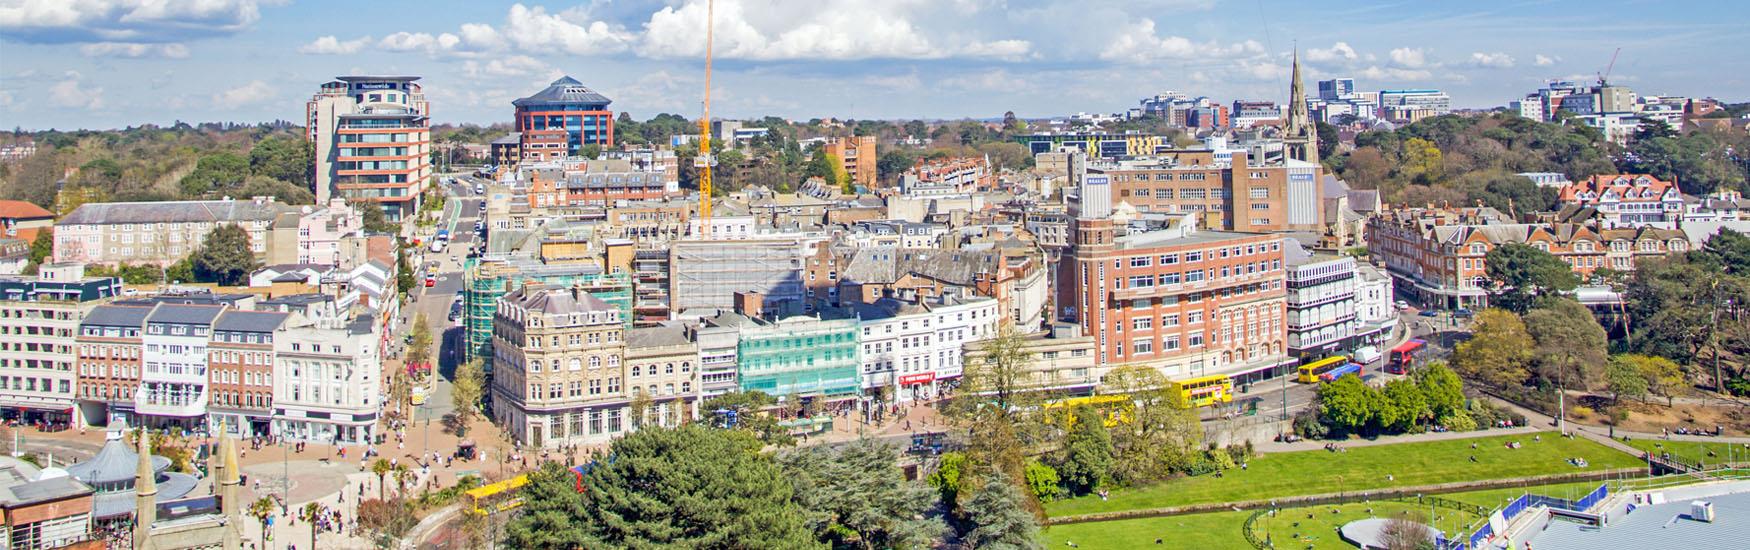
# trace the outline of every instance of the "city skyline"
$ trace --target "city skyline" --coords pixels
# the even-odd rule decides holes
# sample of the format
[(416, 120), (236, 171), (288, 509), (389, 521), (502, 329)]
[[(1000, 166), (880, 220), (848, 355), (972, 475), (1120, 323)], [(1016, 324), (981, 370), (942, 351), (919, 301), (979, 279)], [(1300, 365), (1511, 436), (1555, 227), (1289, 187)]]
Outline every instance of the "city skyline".
[[(1080, 112), (1122, 112), (1141, 98), (1169, 89), (1216, 98), (1286, 101), (1289, 58), (1298, 44), (1307, 80), (1352, 76), (1361, 90), (1425, 87), (1447, 90), (1458, 108), (1497, 108), (1552, 79), (1592, 80), (1622, 48), (1610, 80), (1644, 93), (1704, 97), (1749, 88), (1750, 63), (1727, 52), (1750, 31), (1723, 21), (1742, 20), (1744, 5), (1703, 2), (1682, 10), (1630, 1), (1606, 2), (1582, 14), (1551, 4), (1524, 6), (1484, 1), (1461, 6), (1264, 3), (1252, 4), (1198, 0), (1058, 6), (1036, 2), (868, 3), (751, 12), (738, 0), (724, 0), (717, 5), (717, 70), (713, 113), (723, 117), (931, 119), (1062, 116)], [(113, 128), (147, 123), (298, 120), (309, 89), (340, 74), (403, 74), (423, 76), (437, 123), (497, 123), (511, 120), (511, 102), (566, 74), (615, 100), (616, 110), (644, 119), (666, 111), (696, 117), (702, 88), (703, 2), (456, 4), (415, 14), (393, 4), (358, 6), (342, 17), (309, 2), (234, 0), (170, 7), (126, 1), (75, 4), (13, 0), (0, 3), (0, 109), (6, 125), (27, 128)], [(1562, 38), (1533, 47), (1523, 38), (1540, 34)]]

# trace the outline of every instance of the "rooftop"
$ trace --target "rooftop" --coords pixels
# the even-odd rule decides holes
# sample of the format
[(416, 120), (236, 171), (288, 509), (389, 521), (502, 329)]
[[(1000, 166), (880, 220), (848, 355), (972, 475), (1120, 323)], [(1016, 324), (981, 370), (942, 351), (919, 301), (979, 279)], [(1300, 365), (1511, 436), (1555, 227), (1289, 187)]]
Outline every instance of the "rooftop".
[(285, 211), (296, 211), (293, 207), (274, 201), (234, 200), (205, 200), (201, 201), (130, 202), (88, 203), (81, 206), (57, 222), (59, 226), (146, 223), (200, 223), (258, 221), (271, 221)]
[(597, 104), (604, 108), (611, 103), (610, 99), (603, 95), (592, 90), (570, 76), (563, 76), (552, 83), (546, 88), (530, 96), (513, 101), (513, 105), (519, 107), (549, 105), (574, 104)]

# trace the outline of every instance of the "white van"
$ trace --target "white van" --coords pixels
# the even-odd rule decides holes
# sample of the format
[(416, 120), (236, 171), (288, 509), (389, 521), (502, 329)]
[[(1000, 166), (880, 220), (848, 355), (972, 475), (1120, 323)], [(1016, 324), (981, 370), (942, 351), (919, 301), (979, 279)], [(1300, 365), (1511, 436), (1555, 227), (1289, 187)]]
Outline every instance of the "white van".
[(1382, 358), (1382, 353), (1376, 348), (1372, 346), (1368, 346), (1359, 349), (1355, 352), (1354, 357), (1355, 362), (1365, 365), (1374, 363)]

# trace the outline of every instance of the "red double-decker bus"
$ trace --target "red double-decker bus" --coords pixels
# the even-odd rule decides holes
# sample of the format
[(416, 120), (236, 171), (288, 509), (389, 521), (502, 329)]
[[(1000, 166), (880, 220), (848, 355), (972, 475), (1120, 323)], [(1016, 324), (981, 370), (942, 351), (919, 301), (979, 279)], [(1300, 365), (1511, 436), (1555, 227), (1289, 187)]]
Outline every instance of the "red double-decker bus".
[(1413, 366), (1416, 354), (1426, 346), (1426, 342), (1421, 339), (1412, 339), (1390, 350), (1389, 362), (1385, 370), (1393, 374), (1404, 374)]

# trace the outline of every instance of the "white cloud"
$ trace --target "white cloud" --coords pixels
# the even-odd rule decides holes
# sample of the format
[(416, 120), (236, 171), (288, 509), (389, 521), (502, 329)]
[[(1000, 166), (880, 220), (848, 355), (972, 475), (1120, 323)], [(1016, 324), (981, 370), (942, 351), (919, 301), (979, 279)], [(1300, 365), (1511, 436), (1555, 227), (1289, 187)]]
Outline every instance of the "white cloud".
[(14, 103), (14, 97), (11, 92), (4, 91), (0, 91), (0, 107), (11, 107)]
[(1552, 66), (1561, 61), (1560, 56), (1547, 56), (1543, 54), (1537, 54), (1535, 57), (1534, 64), (1541, 67)]
[(82, 45), (79, 50), (86, 57), (161, 58), (179, 59), (188, 57), (189, 53), (187, 47), (179, 43), (157, 44), (125, 43), (117, 42), (102, 42)]
[(1371, 80), (1406, 81), (1416, 81), (1427, 80), (1433, 76), (1430, 71), (1424, 70), (1389, 67), (1370, 66), (1357, 73), (1359, 77)]
[(1509, 54), (1502, 52), (1484, 53), (1486, 52), (1475, 52), (1471, 54), (1471, 61), (1473, 65), (1481, 67), (1494, 68), (1511, 68), (1515, 66), (1516, 60)]
[(1180, 36), (1157, 37), (1152, 19), (1143, 19), (1130, 25), (1115, 36), (1110, 38), (1105, 50), (1099, 56), (1102, 60), (1133, 63), (1146, 63), (1163, 59), (1226, 58), (1257, 55), (1265, 52), (1261, 43), (1251, 40), (1225, 45), (1215, 42), (1197, 43)]
[[(487, 33), (485, 25), (471, 25), (476, 39), (496, 45), (500, 36), (516, 47), (525, 51), (556, 51), (579, 55), (609, 53), (623, 50), (634, 37), (623, 29), (600, 21), (588, 21), (586, 13), (575, 10), (550, 14), (541, 6), (530, 8), (518, 3), (510, 8), (503, 32), (494, 31)], [(464, 26), (464, 32), (468, 31), (470, 26)]]
[(104, 108), (104, 89), (100, 87), (85, 87), (81, 74), (75, 71), (67, 71), (64, 79), (49, 88), (50, 94), (49, 100), (54, 106), (76, 109), (94, 110)]
[(121, 42), (176, 42), (238, 32), (259, 20), (261, 0), (209, 0), (187, 1), (161, 0), (10, 0), (0, 4), (0, 30), (13, 40), (37, 43)]
[(1345, 42), (1339, 41), (1327, 49), (1320, 49), (1314, 48), (1306, 51), (1306, 59), (1311, 62), (1322, 63), (1341, 61), (1353, 61), (1358, 59), (1358, 54), (1352, 47)]
[(275, 89), (261, 80), (254, 80), (249, 83), (213, 94), (212, 99), (221, 108), (234, 108), (262, 103), (272, 99), (275, 93)]
[[(1020, 39), (982, 40), (962, 34), (933, 32), (920, 27), (923, 23), (957, 19), (949, 16), (974, 12), (980, 7), (969, 3), (937, 3), (914, 1), (868, 2), (853, 0), (822, 0), (805, 10), (771, 10), (762, 5), (748, 8), (743, 0), (724, 0), (717, 3), (713, 30), (715, 56), (736, 59), (771, 60), (937, 59), (954, 57), (1020, 59), (1031, 55), (1032, 42)], [(703, 0), (689, 0), (682, 5), (665, 7), (651, 15), (635, 48), (639, 55), (658, 58), (703, 56), (706, 12)]]
[(1411, 48), (1405, 47), (1391, 50), (1389, 56), (1392, 62), (1396, 65), (1403, 68), (1415, 69), (1424, 67), (1428, 65), (1425, 52), (1419, 48)]
[(398, 32), (385, 37), (379, 42), (378, 47), (386, 50), (402, 52), (421, 51), (431, 54), (441, 53), (454, 47), (460, 43), (460, 38), (453, 34), (447, 33), (442, 33), (435, 35), (428, 33)]
[(470, 60), (464, 63), (464, 73), (471, 77), (526, 77), (553, 73), (553, 70), (548, 65), (534, 58), (523, 55), (512, 55), (510, 56), (496, 56), (484, 62)]
[(368, 36), (346, 41), (342, 41), (332, 35), (320, 37), (310, 43), (302, 46), (297, 50), (301, 53), (319, 55), (344, 55), (356, 53), (371, 43), (372, 38)]

